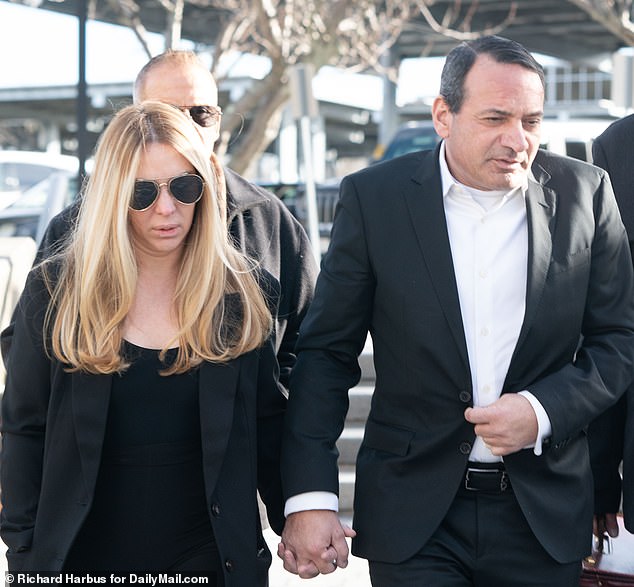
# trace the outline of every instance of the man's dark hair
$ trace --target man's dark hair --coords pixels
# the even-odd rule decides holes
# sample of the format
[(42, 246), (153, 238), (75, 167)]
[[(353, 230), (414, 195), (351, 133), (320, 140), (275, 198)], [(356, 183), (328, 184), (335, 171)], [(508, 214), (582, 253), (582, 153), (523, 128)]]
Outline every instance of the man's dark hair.
[(486, 36), (475, 40), (461, 43), (448, 54), (443, 68), (441, 77), (440, 94), (446, 102), (450, 112), (457, 113), (465, 100), (464, 81), (479, 54), (486, 54), (499, 63), (517, 64), (536, 73), (540, 78), (543, 87), (545, 88), (545, 81), (543, 68), (523, 46), (515, 41), (497, 36)]

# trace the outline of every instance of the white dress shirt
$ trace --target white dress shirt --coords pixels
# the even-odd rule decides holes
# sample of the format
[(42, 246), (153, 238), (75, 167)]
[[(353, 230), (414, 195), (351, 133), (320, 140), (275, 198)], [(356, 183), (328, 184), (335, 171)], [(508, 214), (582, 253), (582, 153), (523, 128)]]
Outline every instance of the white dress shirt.
[[(506, 191), (481, 191), (465, 186), (454, 179), (447, 166), (443, 142), (440, 152), (440, 165), (444, 206), (472, 379), (474, 406), (487, 406), (499, 399), (514, 349), (523, 323), (526, 297), (528, 257), (528, 230), (525, 197), (526, 185)], [(534, 445), (535, 454), (541, 454), (542, 440), (550, 435), (551, 427), (547, 414), (537, 399), (525, 389), (520, 393), (530, 401), (538, 419), (538, 436)], [(503, 460), (491, 453), (480, 437), (476, 438), (470, 457), (472, 461), (489, 462)]]
[[(525, 198), (526, 186), (506, 191), (481, 191), (462, 185), (453, 178), (447, 166), (443, 142), (440, 151), (440, 165), (444, 207), (472, 378), (474, 406), (487, 406), (499, 399), (513, 352), (517, 343), (524, 316), (526, 296), (528, 255), (528, 230)], [(300, 511), (314, 509), (338, 510), (337, 495), (319, 491), (300, 494), (287, 499), (284, 515)], [(530, 392), (523, 390), (521, 394), (526, 397), (535, 411), (538, 421), (538, 434), (533, 448), (536, 455), (540, 455), (542, 442), (552, 432), (548, 416), (539, 402)], [(492, 454), (480, 437), (476, 438), (470, 457), (470, 461), (495, 462), (503, 459)]]

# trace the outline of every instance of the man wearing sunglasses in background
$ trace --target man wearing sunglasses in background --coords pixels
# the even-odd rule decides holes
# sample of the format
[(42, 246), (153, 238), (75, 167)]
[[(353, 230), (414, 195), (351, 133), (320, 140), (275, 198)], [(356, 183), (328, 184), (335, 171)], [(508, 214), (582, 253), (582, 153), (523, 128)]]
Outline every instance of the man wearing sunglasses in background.
[[(248, 181), (228, 168), (223, 169), (213, 151), (214, 144), (219, 136), (221, 111), (218, 107), (218, 92), (216, 84), (209, 71), (192, 51), (168, 51), (151, 59), (140, 71), (134, 85), (134, 101), (157, 100), (177, 107), (190, 116), (209, 152), (210, 159), (220, 181), (226, 181), (229, 232), (239, 247), (258, 261), (263, 268), (279, 280), (281, 288), (280, 304), (275, 319), (275, 342), (280, 372), (280, 383), (288, 390), (288, 378), (295, 361), (294, 349), (300, 324), (312, 299), (317, 269), (307, 236), (303, 228), (278, 198)], [(40, 245), (36, 262), (47, 256), (68, 233), (79, 208), (77, 201), (52, 219)], [(2, 352), (5, 362), (9, 340), (13, 332), (13, 322), (2, 334)]]

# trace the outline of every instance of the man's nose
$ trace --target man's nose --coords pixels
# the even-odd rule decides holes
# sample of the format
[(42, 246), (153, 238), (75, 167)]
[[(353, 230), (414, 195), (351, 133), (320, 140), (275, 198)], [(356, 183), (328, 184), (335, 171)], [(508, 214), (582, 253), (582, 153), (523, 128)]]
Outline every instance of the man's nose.
[(507, 125), (502, 136), (502, 145), (511, 149), (517, 153), (525, 151), (528, 149), (529, 145), (527, 138), (527, 133), (523, 125), (522, 121), (513, 121)]

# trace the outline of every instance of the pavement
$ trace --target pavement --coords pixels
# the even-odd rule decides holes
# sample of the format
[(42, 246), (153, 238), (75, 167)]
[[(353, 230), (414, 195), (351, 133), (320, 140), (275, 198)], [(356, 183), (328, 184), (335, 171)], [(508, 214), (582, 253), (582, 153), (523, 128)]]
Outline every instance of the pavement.
[[(283, 569), (282, 563), (276, 554), (279, 538), (270, 528), (263, 531), (265, 538), (273, 555), (273, 560), (269, 575), (269, 587), (371, 587), (366, 560), (350, 556), (348, 568), (344, 569), (338, 569), (332, 574), (319, 576), (313, 579), (305, 580), (289, 573)], [(0, 543), (0, 586), (7, 567), (4, 544)]]

